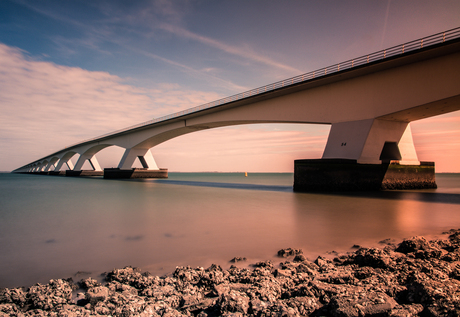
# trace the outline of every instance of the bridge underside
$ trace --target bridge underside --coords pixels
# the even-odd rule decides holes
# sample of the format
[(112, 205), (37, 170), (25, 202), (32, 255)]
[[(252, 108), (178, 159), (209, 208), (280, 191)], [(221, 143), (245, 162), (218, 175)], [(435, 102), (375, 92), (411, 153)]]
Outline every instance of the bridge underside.
[[(322, 158), (318, 160), (299, 160), (295, 162), (294, 191), (337, 190), (354, 190), (426, 188), (435, 188), (434, 164), (420, 162), (416, 153), (409, 124), (413, 121), (460, 110), (460, 39), (431, 49), (423, 49), (416, 53), (410, 53), (343, 71), (260, 93), (216, 106), (169, 118), (159, 122), (145, 124), (80, 143), (19, 168), (14, 172), (28, 172), (61, 175), (65, 165), (69, 170), (68, 175), (103, 175), (107, 178), (142, 177), (160, 175), (164, 178), (167, 173), (158, 168), (150, 149), (159, 144), (182, 135), (205, 129), (252, 123), (276, 123), (331, 124), (331, 129)], [(124, 148), (125, 152), (116, 169), (102, 170), (95, 156), (100, 150), (113, 145)], [(137, 159), (144, 169), (134, 171), (133, 164)], [(82, 171), (82, 167), (87, 161), (91, 167), (91, 172)], [(75, 154), (81, 155), (74, 166), (71, 159)]]

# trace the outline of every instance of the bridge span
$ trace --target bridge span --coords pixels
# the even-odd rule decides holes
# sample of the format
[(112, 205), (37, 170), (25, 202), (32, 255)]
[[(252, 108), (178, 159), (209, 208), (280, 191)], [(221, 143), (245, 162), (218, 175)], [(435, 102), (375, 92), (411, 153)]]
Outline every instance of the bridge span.
[[(320, 160), (303, 160), (295, 162), (295, 174), (294, 189), (300, 190), (356, 188), (367, 189), (377, 181), (379, 189), (389, 169), (399, 172), (386, 188), (402, 188), (413, 187), (434, 187), (434, 164), (422, 164), (418, 159), (411, 135), (410, 122), (454, 111), (460, 110), (460, 28), (440, 33), (265, 86), (117, 131), (78, 143), (18, 168), (14, 172), (61, 174), (64, 164), (68, 169), (67, 174), (86, 174), (81, 168), (87, 160), (93, 169), (89, 174), (103, 174), (95, 155), (104, 148), (115, 145), (126, 149), (116, 169), (105, 169), (105, 177), (132, 177), (134, 160), (139, 159), (144, 169), (139, 177), (167, 177), (167, 171), (159, 169), (150, 151), (152, 147), (179, 136), (201, 130), (234, 125), (261, 123), (299, 123), (330, 124), (331, 129), (323, 155)], [(74, 167), (71, 158), (77, 153), (79, 157)], [(370, 181), (366, 175), (373, 175)]]

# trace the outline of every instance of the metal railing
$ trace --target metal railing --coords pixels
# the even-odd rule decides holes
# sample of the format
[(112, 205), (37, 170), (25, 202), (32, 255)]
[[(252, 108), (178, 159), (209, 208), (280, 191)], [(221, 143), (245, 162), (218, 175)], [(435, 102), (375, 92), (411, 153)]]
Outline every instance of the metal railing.
[(77, 143), (65, 148), (69, 148), (78, 145), (114, 135), (131, 130), (171, 119), (176, 118), (203, 110), (219, 106), (232, 102), (279, 89), (299, 83), (314, 80), (328, 75), (388, 58), (421, 49), (455, 39), (460, 38), (460, 27), (416, 40), (376, 52), (333, 65), (290, 78), (267, 85), (224, 98), (201, 105), (144, 122), (138, 124)]

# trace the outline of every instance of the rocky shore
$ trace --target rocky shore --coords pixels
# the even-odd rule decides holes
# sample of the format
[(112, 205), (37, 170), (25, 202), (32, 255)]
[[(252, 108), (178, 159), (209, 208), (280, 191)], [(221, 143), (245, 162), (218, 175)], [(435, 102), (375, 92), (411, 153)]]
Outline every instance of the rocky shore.
[(358, 248), (352, 252), (332, 258), (319, 257), (312, 262), (306, 259), (301, 250), (289, 249), (279, 250), (278, 255), (283, 261), (276, 265), (269, 261), (260, 262), (248, 265), (245, 258), (234, 258), (232, 266), (226, 271), (216, 264), (208, 268), (179, 267), (169, 276), (158, 277), (131, 267), (113, 270), (105, 274), (103, 284), (91, 278), (75, 282), (71, 279), (52, 280), (46, 285), (38, 284), (29, 288), (0, 289), (0, 316), (200, 316), (411, 316), (460, 316), (460, 229), (448, 231), (448, 238), (428, 241), (425, 237), (414, 237), (397, 244), (385, 240), (380, 248)]

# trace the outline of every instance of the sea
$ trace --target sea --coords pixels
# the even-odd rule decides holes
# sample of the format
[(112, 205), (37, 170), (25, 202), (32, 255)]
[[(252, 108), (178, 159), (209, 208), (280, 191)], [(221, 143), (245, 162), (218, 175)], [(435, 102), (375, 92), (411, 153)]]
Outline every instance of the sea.
[(98, 177), (68, 177), (22, 174), (0, 173), (0, 288), (29, 287), (37, 283), (48, 283), (50, 279), (71, 278), (75, 281), (89, 277), (100, 279), (103, 273), (116, 268), (132, 266), (159, 276), (171, 274), (177, 266), (207, 267), (214, 263), (228, 269), (234, 257), (243, 257), (247, 260), (236, 264), (243, 267), (263, 260), (282, 261), (276, 256), (278, 250), (285, 248), (302, 249), (307, 258), (313, 262), (318, 256), (331, 256), (352, 251), (354, 246), (377, 247), (382, 240), (397, 242), (416, 235), (436, 237), (453, 228), (460, 228), (460, 174), (436, 174), (438, 189), (393, 191), (325, 193), (296, 193), (292, 191), (293, 173), (222, 173), (169, 173), (169, 179), (108, 180)]

